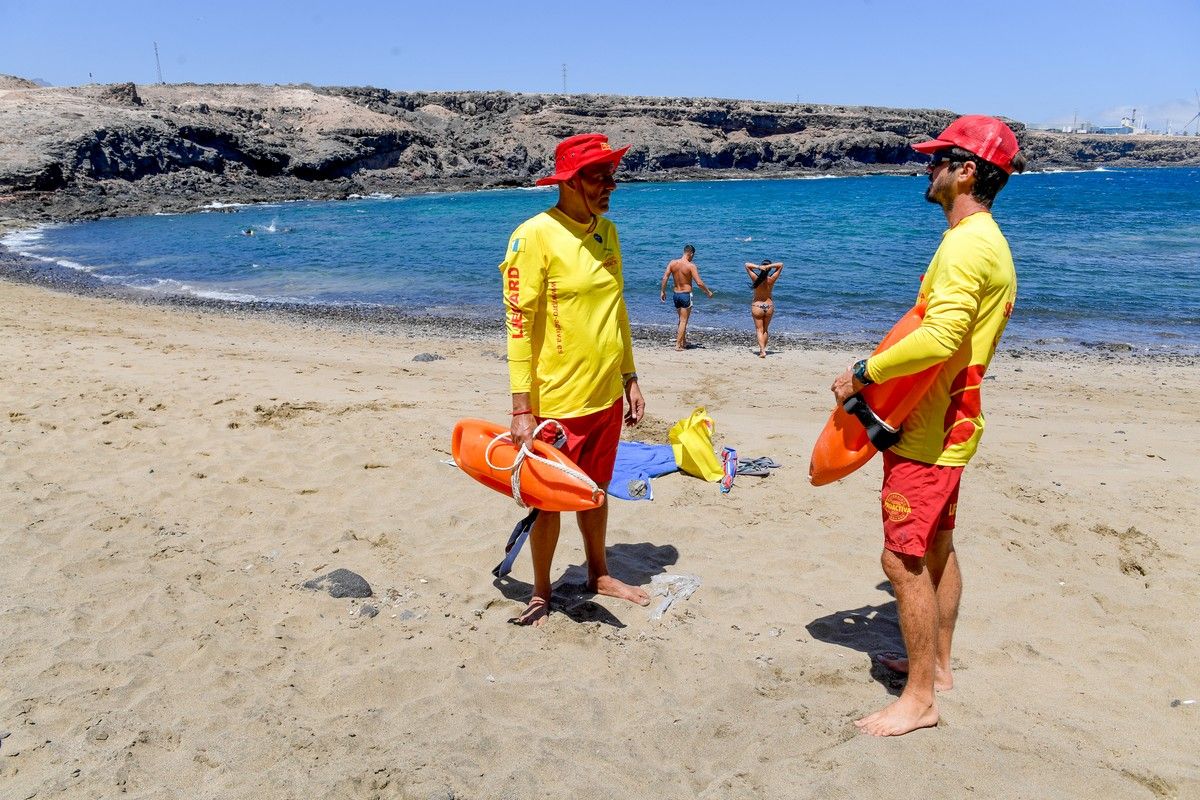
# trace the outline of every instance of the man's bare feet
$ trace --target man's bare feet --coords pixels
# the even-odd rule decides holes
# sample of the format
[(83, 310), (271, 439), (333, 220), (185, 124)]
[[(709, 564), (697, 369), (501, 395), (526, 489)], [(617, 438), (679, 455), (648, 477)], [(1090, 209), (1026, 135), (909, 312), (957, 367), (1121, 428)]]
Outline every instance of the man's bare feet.
[[(909, 658), (892, 653), (883, 653), (876, 656), (875, 660), (880, 664), (893, 671), (902, 674), (908, 674), (909, 668)], [(935, 691), (948, 691), (952, 689), (954, 684), (952, 671), (947, 667), (935, 665), (934, 687)]]
[(766, 352), (764, 351), (762, 352), (760, 352), (759, 357), (761, 358), (765, 358), (766, 356)]
[(605, 575), (600, 577), (593, 582), (589, 580), (587, 588), (599, 595), (608, 596), (629, 601), (641, 606), (649, 605), (650, 599), (649, 594), (641, 588), (628, 585), (614, 578), (610, 575)]
[(860, 732), (875, 736), (899, 736), (921, 728), (937, 726), (939, 719), (936, 703), (927, 705), (916, 700), (902, 696), (898, 700), (883, 709), (854, 722)]
[(510, 620), (512, 623), (523, 626), (540, 627), (546, 622), (550, 612), (549, 601), (543, 597), (534, 596), (522, 614)]

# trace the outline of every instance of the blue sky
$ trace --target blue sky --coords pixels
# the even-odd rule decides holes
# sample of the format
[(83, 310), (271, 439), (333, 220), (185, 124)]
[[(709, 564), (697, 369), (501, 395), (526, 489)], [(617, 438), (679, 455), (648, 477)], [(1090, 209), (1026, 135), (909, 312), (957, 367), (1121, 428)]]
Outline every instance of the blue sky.
[(66, 85), (156, 80), (153, 42), (158, 43), (166, 82), (307, 83), (323, 85), (370, 85), (393, 89), (497, 89), (526, 92), (561, 92), (564, 62), (569, 92), (719, 97), (859, 105), (944, 108), (963, 113), (1001, 114), (1030, 123), (1084, 121), (1111, 123), (1134, 108), (1153, 128), (1178, 127), (1198, 110), (1194, 90), (1200, 87), (1200, 1), (1156, 0), (1118, 5), (1095, 2), (961, 2), (957, 6), (860, 0), (813, 2), (582, 2), (273, 2), (73, 2), (0, 0), (0, 72)]

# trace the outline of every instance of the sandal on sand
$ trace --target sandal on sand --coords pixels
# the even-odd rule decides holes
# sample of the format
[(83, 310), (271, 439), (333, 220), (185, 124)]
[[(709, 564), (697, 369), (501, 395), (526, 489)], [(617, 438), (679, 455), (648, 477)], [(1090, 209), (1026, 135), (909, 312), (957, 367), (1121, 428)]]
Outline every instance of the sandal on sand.
[(758, 457), (742, 461), (738, 464), (737, 475), (743, 475), (761, 477), (769, 476), (769, 470), (779, 468), (781, 465), (769, 457)]

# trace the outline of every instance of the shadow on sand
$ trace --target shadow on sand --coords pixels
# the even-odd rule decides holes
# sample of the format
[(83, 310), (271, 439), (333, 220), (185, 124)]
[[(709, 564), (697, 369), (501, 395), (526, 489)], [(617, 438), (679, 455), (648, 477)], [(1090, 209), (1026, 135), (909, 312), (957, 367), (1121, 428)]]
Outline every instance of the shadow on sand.
[[(634, 586), (641, 586), (648, 590), (653, 576), (667, 572), (666, 567), (677, 563), (679, 553), (673, 545), (657, 545), (645, 542), (636, 544), (615, 544), (606, 548), (609, 572), (618, 579)], [(595, 621), (621, 629), (626, 625), (607, 609), (591, 600), (597, 595), (586, 587), (587, 569), (585, 564), (570, 565), (552, 587), (553, 593), (550, 607), (552, 612), (560, 612), (577, 623)], [(532, 585), (513, 578), (511, 574), (503, 578), (494, 578), (493, 585), (508, 599), (526, 603), (532, 595)]]
[[(905, 685), (906, 676), (889, 669), (876, 661), (876, 656), (886, 653), (903, 655), (905, 650), (898, 619), (895, 600), (878, 605), (867, 605), (854, 609), (839, 611), (815, 619), (806, 625), (807, 632), (816, 640), (849, 648), (870, 655), (870, 675), (891, 694), (898, 696)], [(877, 584), (876, 588), (894, 596), (890, 582)]]

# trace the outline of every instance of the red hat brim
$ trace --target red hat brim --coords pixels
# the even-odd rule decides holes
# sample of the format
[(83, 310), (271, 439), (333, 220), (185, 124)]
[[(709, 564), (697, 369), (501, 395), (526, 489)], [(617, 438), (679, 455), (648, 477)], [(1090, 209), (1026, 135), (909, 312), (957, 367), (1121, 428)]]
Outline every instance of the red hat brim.
[(912, 149), (923, 154), (930, 154), (939, 150), (956, 146), (954, 143), (937, 139), (925, 142), (917, 143), (911, 145)]
[(567, 181), (574, 177), (580, 169), (596, 164), (607, 163), (618, 163), (625, 153), (630, 149), (631, 144), (620, 149), (604, 152), (577, 165), (573, 168), (537, 179), (534, 185), (541, 186), (551, 185)]

